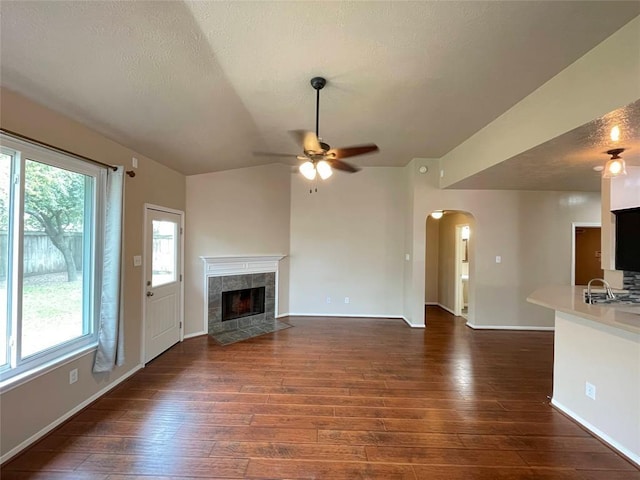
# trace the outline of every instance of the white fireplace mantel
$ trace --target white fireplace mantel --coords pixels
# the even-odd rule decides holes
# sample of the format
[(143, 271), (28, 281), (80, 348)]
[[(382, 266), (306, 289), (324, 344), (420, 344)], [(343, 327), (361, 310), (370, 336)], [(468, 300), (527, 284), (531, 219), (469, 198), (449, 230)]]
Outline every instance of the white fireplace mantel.
[(234, 256), (218, 257), (202, 256), (200, 257), (205, 264), (205, 277), (214, 276), (219, 276), (249, 274), (257, 273), (278, 272), (278, 262), (286, 255), (269, 255), (267, 256)]

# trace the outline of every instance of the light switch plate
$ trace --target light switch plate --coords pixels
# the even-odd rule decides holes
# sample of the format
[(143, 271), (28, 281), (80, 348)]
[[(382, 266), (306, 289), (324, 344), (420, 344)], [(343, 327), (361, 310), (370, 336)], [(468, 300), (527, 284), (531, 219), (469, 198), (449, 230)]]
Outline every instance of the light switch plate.
[(133, 265), (136, 267), (140, 267), (142, 264), (142, 257), (139, 255), (137, 255), (133, 257)]

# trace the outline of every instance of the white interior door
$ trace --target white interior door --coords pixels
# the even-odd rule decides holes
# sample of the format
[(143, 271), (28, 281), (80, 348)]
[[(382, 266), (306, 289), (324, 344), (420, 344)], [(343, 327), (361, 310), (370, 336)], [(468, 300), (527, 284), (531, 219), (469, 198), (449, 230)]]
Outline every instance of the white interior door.
[(182, 240), (182, 214), (146, 206), (145, 246), (144, 251), (145, 261), (144, 356), (145, 364), (181, 340), (182, 324), (181, 320), (182, 300), (181, 276)]

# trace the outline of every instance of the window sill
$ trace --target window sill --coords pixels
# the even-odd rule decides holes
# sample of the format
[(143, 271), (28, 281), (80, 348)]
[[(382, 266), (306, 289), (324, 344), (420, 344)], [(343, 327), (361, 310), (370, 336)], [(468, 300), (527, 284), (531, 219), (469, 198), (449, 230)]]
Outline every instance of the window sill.
[(97, 343), (85, 346), (79, 349), (40, 365), (32, 369), (4, 380), (0, 381), (0, 395), (29, 382), (79, 358), (88, 354), (96, 351), (97, 347)]

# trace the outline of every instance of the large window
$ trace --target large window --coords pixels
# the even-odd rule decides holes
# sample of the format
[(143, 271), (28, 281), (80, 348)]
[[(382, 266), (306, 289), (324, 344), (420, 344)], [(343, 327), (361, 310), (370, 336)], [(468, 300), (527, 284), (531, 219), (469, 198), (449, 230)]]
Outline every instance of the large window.
[(0, 162), (0, 381), (56, 362), (61, 358), (94, 345), (97, 337), (98, 282), (100, 265), (95, 258), (101, 258), (101, 232), (105, 173), (100, 167), (48, 149), (2, 135)]

